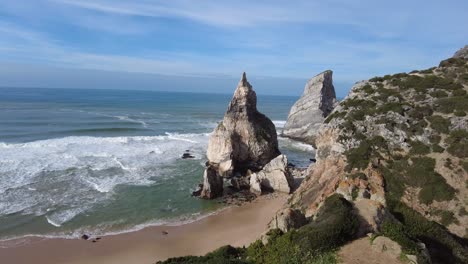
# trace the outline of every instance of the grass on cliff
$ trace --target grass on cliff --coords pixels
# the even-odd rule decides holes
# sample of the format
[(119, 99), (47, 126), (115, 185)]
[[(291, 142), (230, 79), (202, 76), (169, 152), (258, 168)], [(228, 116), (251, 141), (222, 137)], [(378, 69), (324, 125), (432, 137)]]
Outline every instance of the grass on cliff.
[(402, 245), (404, 252), (417, 254), (419, 263), (429, 263), (417, 246), (415, 242), (419, 241), (423, 242), (428, 250), (432, 263), (436, 264), (441, 263), (452, 263), (457, 264), (468, 263), (468, 251), (466, 247), (468, 240), (453, 235), (444, 227), (435, 222), (429, 220), (411, 208), (400, 202), (390, 198), (387, 202), (389, 210), (396, 218), (399, 222), (392, 222), (386, 221), (382, 227), (382, 233)]
[(235, 264), (239, 263), (266, 264), (334, 263), (338, 262), (335, 254), (335, 250), (354, 238), (358, 229), (358, 221), (353, 212), (353, 208), (351, 204), (339, 195), (336, 194), (326, 199), (315, 220), (300, 228), (283, 234), (280, 230), (271, 230), (269, 233), (268, 245), (265, 245), (259, 240), (253, 243), (247, 248), (235, 248), (228, 246), (223, 247), (204, 256), (200, 257), (191, 256), (169, 259), (163, 262), (157, 262), (166, 264), (187, 263), (195, 264), (202, 263), (218, 263)]
[(446, 143), (449, 145), (447, 149), (447, 151), (451, 154), (460, 158), (467, 158), (468, 156), (468, 131), (459, 129), (461, 130), (455, 130), (450, 133), (448, 138), (446, 139)]

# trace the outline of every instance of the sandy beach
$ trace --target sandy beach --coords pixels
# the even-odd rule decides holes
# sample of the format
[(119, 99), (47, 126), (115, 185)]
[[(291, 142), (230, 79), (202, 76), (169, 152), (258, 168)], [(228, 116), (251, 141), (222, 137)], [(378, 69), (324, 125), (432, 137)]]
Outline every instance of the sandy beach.
[(230, 207), (217, 214), (206, 217), (194, 222), (178, 226), (160, 226), (148, 227), (139, 231), (128, 233), (103, 237), (98, 242), (94, 243), (89, 240), (77, 239), (58, 239), (28, 238), (26, 244), (18, 245), (18, 241), (11, 241), (11, 247), (5, 248), (0, 248), (0, 257), (1, 263), (10, 264), (27, 264), (31, 263), (40, 264), (45, 263), (49, 264), (68, 263), (76, 264), (95, 263), (107, 264), (114, 263), (152, 263), (172, 257), (188, 255), (202, 255), (224, 245), (242, 246), (247, 245), (259, 238), (276, 211), (280, 209), (288, 196), (275, 194), (274, 196), (263, 196), (250, 203), (237, 207)]

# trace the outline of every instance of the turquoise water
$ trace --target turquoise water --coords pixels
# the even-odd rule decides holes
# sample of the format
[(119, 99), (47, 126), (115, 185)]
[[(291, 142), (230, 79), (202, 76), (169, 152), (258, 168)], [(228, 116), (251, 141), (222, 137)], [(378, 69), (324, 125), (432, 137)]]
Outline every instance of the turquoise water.
[[(217, 201), (200, 200), (190, 196), (192, 190), (201, 181), (209, 134), (222, 118), (232, 95), (177, 93), (146, 91), (0, 88), (0, 240), (27, 235), (78, 237), (83, 233), (100, 235), (137, 229), (147, 225), (188, 221), (222, 208)], [(280, 132), (290, 108), (297, 98), (258, 95), (258, 109), (272, 119)], [(291, 163), (306, 167), (313, 151), (310, 146), (279, 137), (280, 150), (288, 156)], [(184, 160), (179, 158), (188, 149), (196, 159)]]

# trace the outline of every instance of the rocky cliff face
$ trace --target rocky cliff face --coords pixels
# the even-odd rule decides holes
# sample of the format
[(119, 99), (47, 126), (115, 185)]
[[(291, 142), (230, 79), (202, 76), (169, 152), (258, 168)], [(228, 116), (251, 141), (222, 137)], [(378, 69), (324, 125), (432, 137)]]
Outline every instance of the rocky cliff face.
[[(467, 211), (468, 191), (468, 68), (467, 51), (466, 47), (456, 53), (454, 57), (441, 62), (439, 66), (425, 70), (373, 78), (356, 84), (349, 94), (322, 124), (316, 140), (317, 163), (308, 168), (308, 175), (290, 201), (291, 206), (302, 210), (308, 216), (314, 216), (327, 197), (337, 193), (353, 203), (362, 220), (367, 223), (367, 231), (386, 234), (388, 225), (399, 226), (410, 240), (426, 243), (434, 263), (462, 263), (468, 260), (468, 251), (452, 234), (467, 238), (468, 215)], [(431, 220), (445, 227), (453, 234), (446, 232)]]
[(335, 92), (332, 79), (332, 71), (328, 70), (319, 74), (308, 81), (305, 87), (304, 92), (300, 99), (294, 104), (289, 113), (288, 118), (283, 130), (283, 135), (287, 137), (308, 143), (313, 145), (320, 126), (336, 105), (337, 104)]
[[(277, 136), (275, 127), (270, 119), (258, 111), (256, 106), (257, 100), (256, 94), (246, 77), (244, 73), (237, 87), (223, 119), (219, 124), (210, 137), (207, 153), (209, 169), (216, 171), (217, 176), (228, 178), (245, 176), (248, 171), (255, 172), (259, 171), (274, 158), (279, 155)], [(209, 186), (204, 186), (204, 189), (209, 188)], [(214, 197), (219, 196), (219, 193), (213, 196)]]

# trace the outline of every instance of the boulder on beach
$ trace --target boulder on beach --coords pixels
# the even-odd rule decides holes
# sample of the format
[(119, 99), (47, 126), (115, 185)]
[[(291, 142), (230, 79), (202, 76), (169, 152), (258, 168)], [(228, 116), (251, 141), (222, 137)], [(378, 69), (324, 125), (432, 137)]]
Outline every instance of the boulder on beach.
[(320, 126), (328, 115), (329, 115), (337, 104), (335, 90), (333, 85), (332, 76), (333, 73), (330, 69), (315, 76), (307, 82), (302, 96), (292, 107), (289, 113), (287, 121), (283, 129), (282, 135), (300, 141), (313, 145), (315, 144), (315, 140)]
[(288, 161), (286, 155), (279, 155), (268, 163), (260, 172), (254, 173), (250, 177), (250, 188), (252, 192), (257, 193), (261, 193), (265, 191), (277, 191), (287, 193), (289, 194), (292, 190), (294, 185), (294, 179), (289, 172), (288, 167)]

